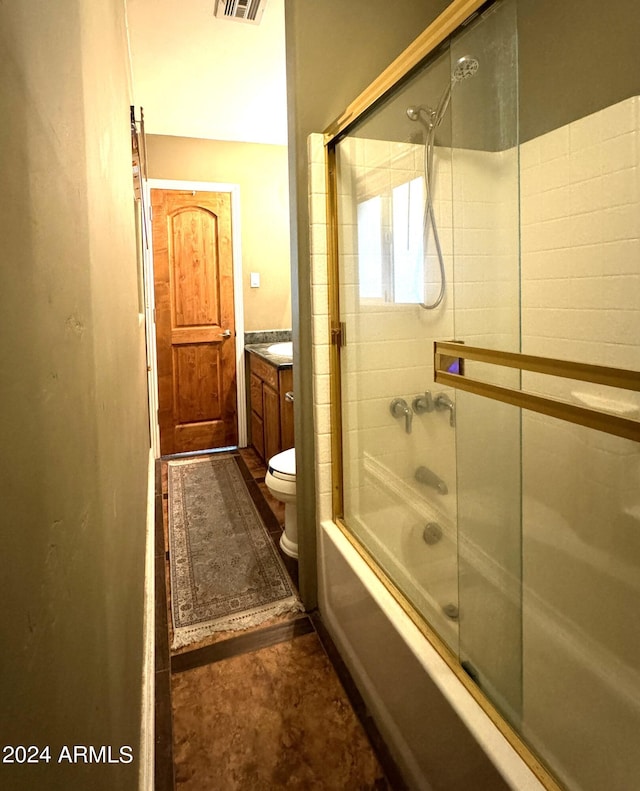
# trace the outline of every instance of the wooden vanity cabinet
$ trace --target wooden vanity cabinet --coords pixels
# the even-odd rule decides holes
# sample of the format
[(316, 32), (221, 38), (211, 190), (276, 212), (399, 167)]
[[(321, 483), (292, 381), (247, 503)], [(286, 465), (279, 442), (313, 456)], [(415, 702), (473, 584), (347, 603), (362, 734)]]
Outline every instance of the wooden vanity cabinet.
[(258, 454), (265, 461), (281, 451), (294, 446), (293, 427), (293, 404), (285, 398), (286, 393), (292, 391), (293, 386), (292, 367), (279, 368), (254, 354), (249, 354), (250, 362), (250, 413), (251, 443)]

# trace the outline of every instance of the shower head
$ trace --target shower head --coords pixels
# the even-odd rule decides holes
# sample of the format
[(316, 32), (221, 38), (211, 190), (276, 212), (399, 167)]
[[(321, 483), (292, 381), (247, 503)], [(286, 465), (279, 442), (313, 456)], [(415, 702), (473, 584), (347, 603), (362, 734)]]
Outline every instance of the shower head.
[(452, 72), (451, 79), (453, 84), (463, 81), (475, 75), (479, 67), (479, 63), (477, 59), (469, 56), (464, 56), (458, 59)]
[(476, 58), (469, 56), (463, 56), (457, 60), (451, 74), (450, 82), (445, 89), (435, 109), (418, 105), (407, 106), (406, 113), (409, 119), (413, 121), (418, 121), (423, 116), (429, 130), (434, 130), (442, 121), (450, 102), (452, 91), (455, 85), (475, 75), (479, 67), (479, 62)]

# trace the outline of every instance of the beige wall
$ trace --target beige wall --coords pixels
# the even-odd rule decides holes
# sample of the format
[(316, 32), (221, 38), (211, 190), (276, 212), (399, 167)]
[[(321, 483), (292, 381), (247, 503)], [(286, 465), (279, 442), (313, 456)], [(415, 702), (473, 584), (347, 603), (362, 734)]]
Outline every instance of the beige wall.
[[(149, 448), (143, 328), (139, 324), (129, 117), (130, 96), (123, 3), (118, 0), (62, 0), (54, 5), (27, 0), (0, 6), (0, 88), (2, 203), (0, 214), (3, 284), (0, 294), (0, 338), (1, 459), (2, 631), (0, 744), (51, 746), (51, 763), (0, 767), (0, 786), (15, 789), (132, 789), (138, 786), (147, 469)], [(136, 761), (121, 765), (56, 763), (61, 745), (132, 745)]]
[[(290, 182), (292, 229), (292, 302), (294, 350), (294, 389), (296, 396), (295, 429), (297, 440), (296, 462), (299, 524), (315, 524), (314, 439), (312, 371), (311, 282), (311, 263), (309, 226), (307, 137), (314, 132), (322, 132), (369, 83), (407, 47), (448, 4), (445, 0), (400, 0), (390, 3), (385, 0), (325, 0), (321, 3), (301, 3), (296, 0), (285, 0), (289, 126)], [(314, 605), (316, 573), (312, 560), (315, 556), (315, 532), (301, 532), (300, 586), (305, 603)]]
[[(154, 135), (147, 135), (150, 178), (231, 183), (240, 185), (243, 292), (246, 330), (291, 329), (290, 253), (287, 148), (283, 146), (229, 142)], [(251, 288), (249, 282), (250, 272), (260, 272), (261, 284), (259, 288)]]

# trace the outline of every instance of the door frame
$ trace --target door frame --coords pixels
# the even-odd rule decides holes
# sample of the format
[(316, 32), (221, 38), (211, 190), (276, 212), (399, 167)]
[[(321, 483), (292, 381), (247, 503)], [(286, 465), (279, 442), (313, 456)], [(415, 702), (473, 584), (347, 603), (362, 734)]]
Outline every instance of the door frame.
[(233, 259), (234, 305), (236, 336), (236, 371), (238, 447), (247, 447), (247, 437), (246, 382), (244, 358), (244, 322), (240, 211), (240, 184), (227, 183), (174, 180), (149, 178), (144, 184), (147, 232), (149, 243), (144, 252), (144, 284), (146, 325), (147, 329), (149, 409), (151, 443), (155, 458), (160, 457), (160, 440), (158, 414), (158, 376), (156, 340), (153, 252), (153, 241), (151, 224), (151, 189), (205, 192), (223, 192), (231, 194), (232, 249)]

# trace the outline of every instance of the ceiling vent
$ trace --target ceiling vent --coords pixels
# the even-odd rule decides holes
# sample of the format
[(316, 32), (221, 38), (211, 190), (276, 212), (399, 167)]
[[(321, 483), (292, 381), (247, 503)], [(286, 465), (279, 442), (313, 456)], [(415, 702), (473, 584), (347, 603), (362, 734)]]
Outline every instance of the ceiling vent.
[(259, 24), (261, 20), (266, 0), (216, 0), (215, 13), (215, 17), (232, 19), (253, 24)]

